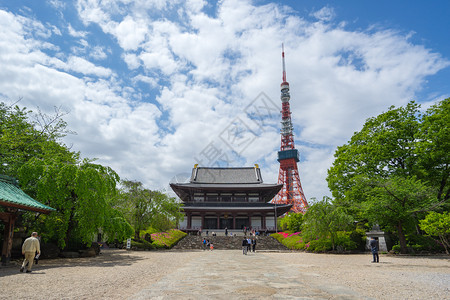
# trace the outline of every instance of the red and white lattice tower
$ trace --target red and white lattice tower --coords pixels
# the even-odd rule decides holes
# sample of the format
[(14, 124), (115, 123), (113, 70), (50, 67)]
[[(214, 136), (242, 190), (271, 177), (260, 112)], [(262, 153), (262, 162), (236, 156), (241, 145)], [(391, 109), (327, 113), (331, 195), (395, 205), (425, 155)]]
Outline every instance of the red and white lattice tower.
[(278, 151), (278, 160), (280, 164), (278, 183), (284, 185), (273, 201), (273, 203), (280, 204), (293, 204), (291, 211), (304, 213), (306, 211), (308, 204), (301, 185), (297, 164), (299, 161), (299, 153), (294, 144), (293, 131), (293, 127), (291, 119), (291, 114), (289, 101), (290, 99), (289, 84), (286, 80), (285, 60), (284, 51), (284, 44), (282, 50), (283, 81), (281, 84), (282, 120), (281, 137), (281, 144), (280, 151)]

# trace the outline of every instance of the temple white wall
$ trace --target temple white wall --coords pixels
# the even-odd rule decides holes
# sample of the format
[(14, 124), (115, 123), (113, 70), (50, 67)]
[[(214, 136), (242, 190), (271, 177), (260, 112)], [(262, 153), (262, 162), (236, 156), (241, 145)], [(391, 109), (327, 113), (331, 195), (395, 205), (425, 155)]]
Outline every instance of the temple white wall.
[(180, 222), (179, 227), (182, 228), (186, 228), (187, 226), (187, 216), (184, 216), (184, 219)]
[(270, 216), (266, 217), (266, 227), (275, 227), (275, 218), (273, 217), (268, 217)]
[(199, 216), (192, 216), (192, 220), (191, 225), (192, 228), (200, 228), (202, 224), (202, 218)]
[(251, 227), (256, 228), (261, 228), (262, 226), (262, 221), (260, 216), (256, 217), (251, 217)]

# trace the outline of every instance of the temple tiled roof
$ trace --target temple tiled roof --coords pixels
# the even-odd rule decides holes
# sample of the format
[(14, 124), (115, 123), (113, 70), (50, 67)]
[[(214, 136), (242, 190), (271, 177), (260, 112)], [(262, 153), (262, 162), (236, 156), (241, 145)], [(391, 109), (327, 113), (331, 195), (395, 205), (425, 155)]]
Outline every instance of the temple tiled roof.
[(246, 203), (214, 202), (199, 202), (191, 203), (193, 202), (188, 202), (183, 205), (182, 209), (185, 211), (236, 211), (241, 212), (250, 211), (254, 212), (259, 211), (265, 212), (270, 211), (276, 211), (278, 217), (279, 216), (287, 212), (292, 208), (292, 204), (278, 204), (255, 202), (257, 203), (252, 203), (244, 202)]
[(12, 207), (31, 211), (42, 212), (47, 213), (56, 210), (35, 200), (22, 191), (18, 186), (17, 182), (14, 178), (4, 175), (0, 175), (0, 206)]
[(194, 202), (187, 202), (189, 203), (184, 203), (183, 207), (185, 208), (194, 207), (221, 207), (232, 208), (236, 207), (241, 208), (275, 208), (275, 206), (280, 207), (287, 207), (287, 206), (291, 207), (293, 205), (291, 204), (275, 204), (271, 203), (253, 202), (198, 202), (192, 203)]
[(199, 167), (193, 169), (190, 181), (192, 183), (215, 184), (257, 184), (263, 182), (259, 168), (255, 167), (226, 168), (213, 168)]

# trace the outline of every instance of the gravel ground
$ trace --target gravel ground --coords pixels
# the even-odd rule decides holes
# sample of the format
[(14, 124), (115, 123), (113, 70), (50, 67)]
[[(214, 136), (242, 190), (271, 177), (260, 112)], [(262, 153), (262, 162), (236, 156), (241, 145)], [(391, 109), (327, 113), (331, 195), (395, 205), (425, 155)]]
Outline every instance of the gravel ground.
[(281, 262), (291, 264), (293, 268), (298, 268), (308, 277), (326, 282), (338, 284), (349, 288), (364, 296), (379, 299), (450, 299), (450, 260), (448, 256), (444, 257), (432, 256), (425, 257), (380, 255), (380, 263), (371, 263), (372, 254), (344, 255), (318, 254), (308, 253), (274, 253), (266, 255)]
[(202, 253), (193, 251), (189, 253), (160, 251), (150, 252), (131, 252), (124, 250), (103, 250), (99, 256), (91, 258), (59, 259), (40, 260), (38, 265), (34, 265), (31, 273), (19, 273), (19, 266), (15, 267), (0, 268), (0, 299), (126, 299), (140, 290), (157, 281), (162, 277), (174, 271)]
[[(189, 275), (189, 267), (202, 269), (200, 262), (204, 263), (209, 260), (215, 261), (224, 257), (229, 260), (235, 259), (244, 260), (240, 251), (188, 252), (161, 251), (155, 252), (128, 252), (124, 250), (104, 250), (100, 256), (91, 258), (41, 260), (31, 274), (19, 273), (18, 266), (0, 267), (0, 299), (124, 299), (133, 298), (141, 292), (140, 297), (151, 299), (144, 292), (153, 286), (158, 286), (158, 282), (170, 281), (173, 275), (182, 272)], [(381, 255), (379, 264), (370, 263), (371, 255), (332, 255), (304, 253), (281, 253), (257, 252), (253, 258), (248, 257), (248, 262), (259, 264), (254, 271), (260, 274), (268, 271), (264, 261), (275, 261), (281, 266), (300, 274), (302, 282), (326, 290), (327, 287), (338, 285), (355, 292), (360, 298), (387, 299), (450, 299), (450, 261), (448, 257), (394, 257)], [(229, 284), (220, 280), (220, 273), (216, 284)]]

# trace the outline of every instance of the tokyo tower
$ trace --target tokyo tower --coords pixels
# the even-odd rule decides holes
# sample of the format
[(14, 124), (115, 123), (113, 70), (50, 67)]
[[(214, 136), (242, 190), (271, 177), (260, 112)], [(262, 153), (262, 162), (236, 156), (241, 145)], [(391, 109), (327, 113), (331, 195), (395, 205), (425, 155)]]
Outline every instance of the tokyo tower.
[(281, 140), (281, 144), (280, 151), (278, 151), (278, 161), (280, 165), (278, 180), (278, 184), (283, 184), (282, 188), (274, 199), (272, 203), (281, 204), (293, 204), (291, 211), (304, 213), (306, 211), (308, 204), (301, 185), (297, 164), (299, 161), (299, 152), (295, 147), (293, 135), (293, 127), (291, 119), (291, 114), (289, 101), (290, 99), (289, 84), (286, 80), (284, 45), (282, 45), (282, 64), (283, 70), (281, 88), (282, 115)]

